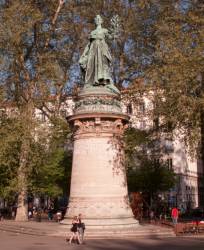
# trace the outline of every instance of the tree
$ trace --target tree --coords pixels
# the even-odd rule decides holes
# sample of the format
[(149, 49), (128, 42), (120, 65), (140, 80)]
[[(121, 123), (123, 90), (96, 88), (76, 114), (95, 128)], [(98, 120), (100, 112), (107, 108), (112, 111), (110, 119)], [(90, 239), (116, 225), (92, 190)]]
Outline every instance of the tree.
[[(32, 171), (32, 166), (34, 157), (33, 152), (33, 146), (35, 149), (36, 144), (34, 136), (38, 136), (36, 130), (38, 123), (35, 117), (35, 112), (36, 108), (42, 108), (46, 102), (48, 103), (51, 94), (54, 89), (55, 93), (55, 105), (53, 109), (47, 109), (46, 112), (51, 121), (57, 119), (63, 98), (62, 97), (66, 80), (66, 75), (61, 77), (63, 66), (59, 67), (59, 61), (55, 55), (51, 46), (51, 39), (55, 30), (54, 28), (58, 14), (64, 2), (60, 0), (53, 3), (48, 3), (48, 1), (39, 2), (30, 0), (26, 2), (19, 0), (14, 2), (6, 1), (2, 4), (1, 17), (1, 24), (0, 28), (1, 32), (0, 44), (0, 48), (2, 52), (2, 61), (6, 61), (2, 70), (6, 76), (3, 87), (5, 95), (4, 101), (9, 99), (15, 108), (17, 113), (20, 126), (20, 133), (17, 129), (14, 133), (17, 134), (19, 146), (18, 165), (16, 176), (17, 176), (18, 206), (16, 220), (27, 220), (27, 206), (28, 178)], [(50, 21), (47, 22), (47, 14), (54, 9), (52, 8), (57, 8), (52, 20), (52, 14), (50, 13)], [(49, 27), (48, 29), (45, 28), (46, 22)], [(47, 83), (51, 81), (53, 85)], [(60, 60), (65, 59), (61, 56)]]
[[(19, 155), (20, 145), (21, 130), (19, 122), (16, 118), (12, 119), (6, 117), (4, 113), (1, 114), (0, 127), (0, 135), (1, 139), (0, 148), (0, 197), (7, 198), (14, 194), (14, 190), (16, 186), (16, 177), (18, 166)], [(13, 129), (14, 130), (19, 132), (12, 134)]]
[(184, 139), (190, 147), (192, 152), (197, 150), (201, 141), (203, 145), (203, 65), (204, 67), (203, 52), (204, 19), (203, 15), (204, 7), (203, 1), (196, 0), (194, 1), (170, 1), (160, 2), (160, 17), (156, 24), (157, 31), (156, 32), (157, 42), (155, 46), (155, 51), (152, 63), (147, 71), (147, 76), (152, 85), (155, 90), (155, 105), (156, 107), (155, 114), (163, 118), (164, 123), (171, 123), (173, 129), (178, 129), (183, 135)]
[[(67, 140), (70, 132), (68, 127), (65, 121), (57, 119), (52, 122), (52, 128), (50, 128), (48, 132), (49, 136), (49, 141), (46, 145), (39, 141), (34, 144), (36, 152), (35, 151), (32, 158), (33, 160), (35, 156), (36, 161), (33, 165), (31, 173), (29, 177), (30, 185), (29, 184), (30, 190), (28, 190), (32, 193), (40, 195), (46, 195), (55, 198), (60, 195), (68, 195), (71, 177), (72, 151), (66, 148)], [(39, 140), (45, 140), (47, 136), (41, 136)], [(42, 151), (44, 153), (42, 156)]]
[[(47, 127), (46, 129), (36, 122), (35, 127), (36, 130), (35, 135), (30, 141), (30, 149), (28, 159), (29, 165), (26, 170), (26, 182), (27, 194), (31, 194), (41, 196), (46, 195), (49, 197), (56, 197), (60, 195), (67, 195), (68, 191), (71, 174), (71, 153), (64, 147), (69, 133), (69, 129), (65, 121), (56, 119), (51, 128)], [(7, 113), (2, 113), (0, 123), (0, 134), (1, 138), (0, 149), (0, 175), (1, 179), (0, 186), (0, 197), (11, 201), (11, 205), (15, 203), (16, 196), (19, 186), (19, 174), (18, 176), (23, 131), (24, 127), (20, 125), (22, 120), (17, 117), (8, 117)]]
[(157, 163), (157, 165), (154, 160), (147, 159), (141, 162), (142, 165), (134, 169), (129, 170), (127, 174), (128, 178), (128, 185), (130, 192), (141, 192), (145, 194), (147, 194), (150, 199), (150, 206), (154, 198), (157, 198), (157, 195), (162, 192), (166, 192), (168, 191), (175, 186), (176, 182), (176, 176), (173, 170), (172, 169), (168, 169), (166, 164)]
[(141, 131), (134, 128), (131, 128), (126, 131), (125, 136), (125, 147), (126, 159), (127, 173), (128, 185), (129, 191), (134, 192), (142, 192), (145, 194), (147, 194), (150, 199), (150, 206), (154, 197), (155, 198), (158, 193), (167, 191), (171, 188), (176, 184), (176, 176), (173, 169), (168, 168), (167, 164), (162, 161), (162, 153), (160, 150), (156, 149), (155, 142), (152, 137), (152, 132), (148, 131)]
[[(154, 45), (151, 56), (151, 61), (144, 73), (145, 79), (142, 89), (148, 92), (150, 88), (154, 95), (154, 110), (151, 117), (159, 120), (158, 133), (162, 133), (162, 129), (166, 127), (178, 137), (184, 141), (186, 148), (192, 157), (201, 157), (204, 163), (203, 148), (204, 143), (203, 109), (203, 65), (204, 67), (203, 52), (204, 18), (203, 14), (204, 8), (203, 1), (196, 0), (182, 1), (167, 1), (147, 0), (143, 2), (142, 9), (148, 9), (157, 8), (157, 15), (154, 21), (154, 36), (152, 37), (154, 41)], [(142, 87), (138, 85), (134, 90)], [(132, 93), (131, 98), (135, 100)]]

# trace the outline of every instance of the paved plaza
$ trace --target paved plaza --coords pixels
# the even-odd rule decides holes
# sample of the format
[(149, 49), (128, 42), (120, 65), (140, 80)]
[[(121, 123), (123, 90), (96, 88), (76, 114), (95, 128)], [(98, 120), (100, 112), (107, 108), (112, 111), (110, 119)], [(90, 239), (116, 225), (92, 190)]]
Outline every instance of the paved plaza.
[(66, 242), (64, 238), (60, 237), (36, 236), (15, 233), (7, 232), (0, 232), (0, 249), (3, 250), (66, 250), (70, 249), (93, 250), (101, 250), (105, 249), (112, 250), (110, 249), (119, 250), (149, 250), (147, 249), (156, 250), (204, 250), (204, 237), (184, 237), (162, 238), (139, 238), (133, 239), (101, 240), (86, 240), (85, 245), (70, 245)]

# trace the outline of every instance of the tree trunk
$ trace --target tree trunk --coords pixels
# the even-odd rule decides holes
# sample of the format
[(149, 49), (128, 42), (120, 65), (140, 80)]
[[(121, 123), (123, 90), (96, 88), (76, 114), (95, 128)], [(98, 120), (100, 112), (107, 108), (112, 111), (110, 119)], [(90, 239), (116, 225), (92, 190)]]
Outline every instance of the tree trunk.
[[(203, 196), (203, 187), (204, 183), (201, 182), (203, 182), (204, 174), (204, 111), (202, 108), (200, 113), (201, 121), (201, 152), (200, 150), (201, 154), (202, 168), (202, 177), (198, 179), (198, 192), (199, 206), (204, 206), (204, 199), (202, 198)], [(204, 72), (201, 72), (201, 94), (203, 94), (204, 92)], [(199, 98), (201, 96), (200, 94)]]
[(17, 207), (17, 211), (15, 220), (18, 221), (27, 221), (28, 219), (28, 213), (27, 194), (27, 173), (26, 169), (28, 160), (29, 144), (27, 141), (27, 139), (24, 139), (23, 143), (22, 143), (20, 160), (20, 164), (18, 172), (18, 185), (19, 191), (18, 196)]
[(29, 101), (21, 113), (22, 120), (24, 127), (24, 132), (22, 142), (20, 155), (20, 159), (18, 173), (18, 190), (19, 190), (18, 194), (17, 209), (15, 221), (27, 221), (28, 219), (28, 206), (27, 195), (29, 167), (29, 155), (32, 136), (33, 119), (33, 115), (34, 109), (32, 101)]
[(21, 190), (19, 194), (18, 195), (18, 204), (16, 216), (15, 221), (27, 221), (28, 219), (28, 211), (27, 198), (27, 194), (26, 190)]

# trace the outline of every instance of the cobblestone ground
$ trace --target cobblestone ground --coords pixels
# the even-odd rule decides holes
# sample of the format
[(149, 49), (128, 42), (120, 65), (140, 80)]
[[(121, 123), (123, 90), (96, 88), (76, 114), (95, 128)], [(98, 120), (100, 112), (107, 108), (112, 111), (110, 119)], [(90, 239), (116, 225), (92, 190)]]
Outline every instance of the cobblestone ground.
[(110, 250), (156, 250), (204, 250), (204, 237), (183, 237), (165, 238), (161, 239), (157, 238), (140, 239), (140, 238), (135, 239), (105, 240), (87, 240), (84, 245), (77, 245), (73, 244), (71, 245), (67, 244), (63, 238), (55, 237), (37, 236), (33, 236), (13, 233), (5, 232), (0, 232), (0, 250), (66, 250), (70, 249), (92, 250), (101, 250), (105, 249)]

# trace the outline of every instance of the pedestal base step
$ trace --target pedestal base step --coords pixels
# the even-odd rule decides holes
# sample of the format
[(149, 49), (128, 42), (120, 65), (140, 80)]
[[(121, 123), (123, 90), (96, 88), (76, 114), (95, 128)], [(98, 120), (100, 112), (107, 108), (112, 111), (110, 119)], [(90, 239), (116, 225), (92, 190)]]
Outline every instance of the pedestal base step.
[[(175, 237), (173, 230), (165, 227), (158, 226), (146, 224), (144, 225), (139, 225), (133, 229), (123, 229), (113, 230), (109, 229), (105, 230), (92, 230), (87, 228), (85, 232), (85, 239), (100, 239), (129, 238), (141, 237), (142, 238), (150, 238)], [(0, 231), (4, 231), (8, 232), (40, 236), (57, 236), (65, 238), (70, 237), (71, 234), (69, 226), (62, 225), (54, 223), (44, 222), (39, 223), (37, 222), (24, 222), (6, 221), (2, 221), (0, 224)]]
[[(100, 239), (107, 238), (105, 239), (124, 238), (128, 238), (143, 237), (141, 238), (150, 237), (156, 238), (169, 237), (175, 237), (175, 234), (172, 229), (165, 228), (157, 226), (146, 225), (144, 226), (138, 225), (136, 228), (132, 229), (123, 229), (113, 230), (109, 229), (105, 230), (94, 230), (86, 229), (85, 234), (85, 239)], [(62, 236), (69, 237), (70, 233), (68, 229), (68, 231), (64, 231), (62, 227), (62, 230), (58, 231), (55, 235), (56, 236)]]

